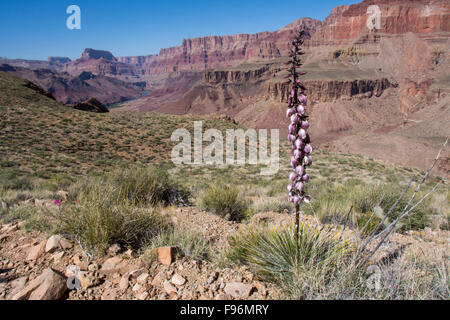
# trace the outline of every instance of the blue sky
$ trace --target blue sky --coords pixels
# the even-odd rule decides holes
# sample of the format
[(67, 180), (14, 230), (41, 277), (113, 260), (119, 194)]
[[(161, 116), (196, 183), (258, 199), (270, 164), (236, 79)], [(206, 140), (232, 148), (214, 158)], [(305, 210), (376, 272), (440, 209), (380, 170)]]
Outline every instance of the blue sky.
[[(277, 30), (301, 17), (310, 17), (322, 20), (330, 13), (332, 8), (338, 5), (358, 3), (362, 0), (258, 0), (160, 0), (0, 0), (0, 57), (31, 59), (45, 59), (49, 56), (67, 56), (73, 59), (78, 57), (85, 48), (101, 49), (110, 51), (116, 56), (125, 56), (144, 55), (158, 53), (160, 49), (180, 45), (183, 39), (211, 35), (224, 35), (240, 33), (252, 33)], [(69, 16), (66, 12), (68, 5), (78, 5), (81, 9), (82, 30), (67, 30), (66, 21)]]

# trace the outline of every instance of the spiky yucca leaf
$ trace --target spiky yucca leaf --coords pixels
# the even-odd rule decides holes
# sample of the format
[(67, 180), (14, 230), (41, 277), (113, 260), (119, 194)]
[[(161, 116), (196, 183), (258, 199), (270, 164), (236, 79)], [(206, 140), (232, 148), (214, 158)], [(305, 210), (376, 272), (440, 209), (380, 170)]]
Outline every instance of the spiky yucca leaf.
[(249, 265), (262, 276), (270, 280), (276, 280), (282, 278), (291, 278), (306, 268), (319, 268), (325, 265), (329, 267), (336, 264), (337, 260), (348, 252), (350, 248), (349, 243), (338, 238), (337, 234), (331, 231), (317, 228), (302, 224), (299, 229), (298, 240), (296, 244), (294, 228), (283, 229), (279, 231), (275, 229), (271, 230), (254, 231), (233, 237), (231, 241), (230, 249), (228, 253), (230, 259)]

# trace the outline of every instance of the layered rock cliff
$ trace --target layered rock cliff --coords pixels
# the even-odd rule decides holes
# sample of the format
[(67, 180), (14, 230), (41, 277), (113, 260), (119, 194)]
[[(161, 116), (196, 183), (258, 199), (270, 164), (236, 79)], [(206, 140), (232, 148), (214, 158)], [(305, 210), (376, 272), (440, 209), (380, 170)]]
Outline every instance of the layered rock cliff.
[[(386, 89), (393, 87), (395, 88), (399, 85), (391, 83), (388, 79), (384, 78), (385, 79), (349, 80), (321, 80), (307, 81), (303, 82), (309, 99), (315, 103), (324, 102), (333, 102), (341, 98), (345, 98), (349, 99), (357, 97), (364, 98), (380, 97)], [(289, 86), (279, 82), (268, 82), (265, 87), (266, 95), (268, 98), (279, 102), (286, 102), (290, 91)]]

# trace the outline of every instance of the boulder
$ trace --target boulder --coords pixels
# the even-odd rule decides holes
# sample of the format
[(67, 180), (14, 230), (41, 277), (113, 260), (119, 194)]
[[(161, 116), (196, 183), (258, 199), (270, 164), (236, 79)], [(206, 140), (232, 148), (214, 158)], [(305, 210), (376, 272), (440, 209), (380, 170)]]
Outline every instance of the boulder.
[(237, 282), (232, 282), (234, 283), (229, 283), (225, 286), (224, 290), (226, 294), (234, 298), (239, 299), (244, 299), (249, 297), (253, 288), (251, 285)]
[(64, 295), (67, 289), (66, 278), (62, 275), (54, 270), (50, 268), (45, 270), (42, 274), (35, 279), (29, 282), (27, 286), (15, 295), (13, 296), (12, 300), (60, 300)]
[(62, 240), (62, 236), (58, 235), (53, 235), (47, 240), (45, 248), (45, 252), (48, 253), (52, 253), (59, 249), (60, 247), (60, 241)]
[(179, 253), (180, 252), (180, 248), (176, 247), (160, 247), (162, 248), (157, 248), (156, 251), (158, 259), (159, 262), (164, 265), (169, 266), (175, 261), (177, 253)]
[(46, 241), (44, 241), (39, 244), (35, 246), (33, 246), (29, 251), (26, 260), (29, 261), (34, 261), (38, 259), (44, 254), (46, 245)]

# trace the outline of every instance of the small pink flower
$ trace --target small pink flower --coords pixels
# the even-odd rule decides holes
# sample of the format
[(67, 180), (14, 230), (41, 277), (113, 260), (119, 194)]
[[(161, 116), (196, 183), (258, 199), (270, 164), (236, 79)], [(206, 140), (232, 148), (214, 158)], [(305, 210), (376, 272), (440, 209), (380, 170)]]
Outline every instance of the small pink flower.
[(312, 153), (313, 149), (311, 145), (309, 144), (305, 146), (304, 151), (305, 153), (310, 154)]
[(291, 166), (294, 168), (296, 168), (298, 164), (298, 160), (294, 157), (292, 158), (291, 159)]
[(305, 129), (301, 129), (298, 134), (299, 134), (299, 135), (302, 139), (306, 139), (307, 135)]
[(295, 184), (295, 188), (300, 192), (303, 192), (304, 190), (304, 184), (302, 182), (298, 182)]
[(287, 109), (286, 114), (287, 118), (289, 118), (293, 116), (295, 112), (295, 110), (293, 109)]
[(60, 206), (61, 206), (61, 201), (59, 199), (55, 199), (54, 202), (55, 205)]
[(294, 157), (297, 159), (301, 159), (302, 155), (302, 151), (298, 149), (297, 148), (294, 152)]
[(299, 106), (296, 108), (298, 113), (301, 115), (304, 115), (305, 113), (305, 109), (304, 107), (300, 105), (301, 106)]
[(301, 104), (304, 106), (307, 104), (307, 97), (303, 95), (301, 95), (299, 99)]
[(310, 156), (305, 156), (304, 158), (304, 162), (305, 166), (310, 166), (312, 163), (312, 157)]
[(298, 166), (295, 170), (295, 171), (299, 176), (303, 176), (305, 172), (305, 170), (303, 166)]

